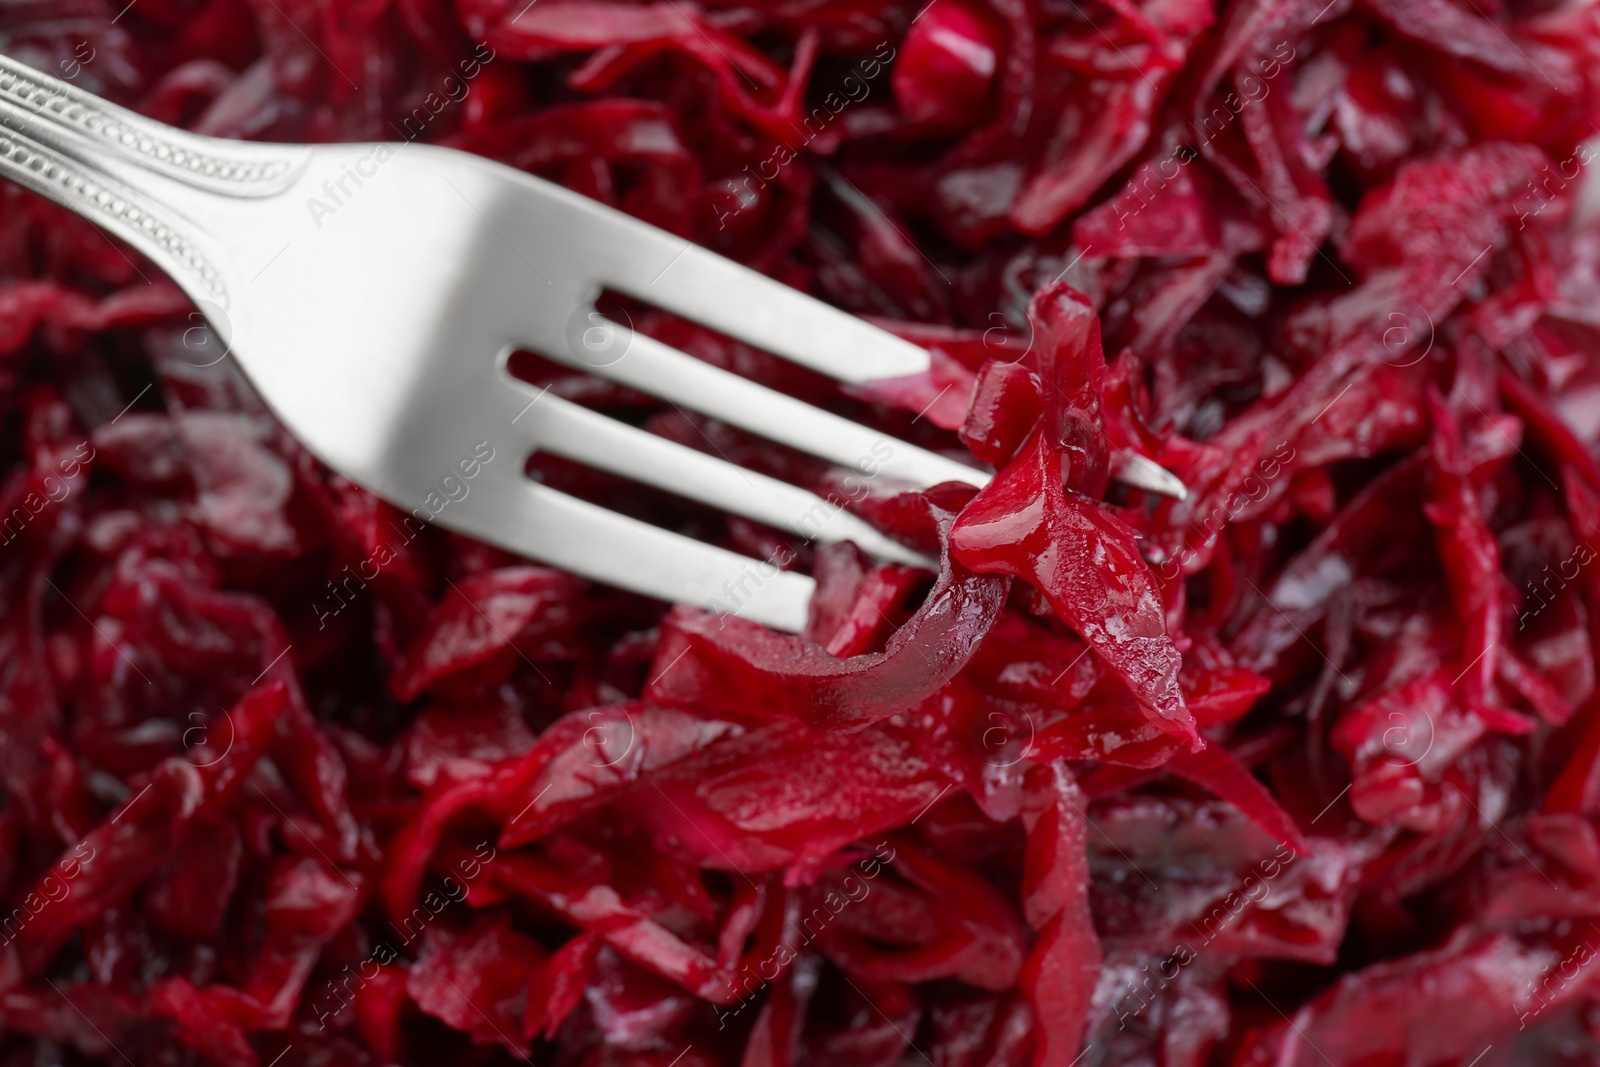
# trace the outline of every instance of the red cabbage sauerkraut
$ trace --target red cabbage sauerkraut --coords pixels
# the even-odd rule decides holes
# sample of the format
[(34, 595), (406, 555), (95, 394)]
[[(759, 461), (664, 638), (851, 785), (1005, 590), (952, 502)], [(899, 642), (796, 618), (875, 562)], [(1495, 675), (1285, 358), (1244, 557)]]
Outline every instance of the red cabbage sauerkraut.
[[(716, 422), (532, 359), (518, 372), (651, 431), (810, 487), (941, 561), (937, 576), (783, 534), (538, 456), (540, 478), (643, 518), (818, 579), (808, 631), (795, 637), (702, 609), (653, 603), (414, 522), (315, 462), (267, 413), (231, 361), (211, 358), (194, 309), (154, 268), (80, 219), (4, 183), (0, 199), (0, 1064), (550, 1064), (565, 1067), (1523, 1067), (1600, 1065), (1600, 709), (1595, 666), (1600, 623), (1600, 242), (1589, 176), (1600, 109), (1600, 8), (1534, 0), (972, 0), (698, 3), (687, 0), (39, 0), (0, 6), (3, 52), (165, 122), (220, 136), (294, 142), (426, 140), (504, 161), (715, 249), (929, 348), (928, 374), (846, 390), (662, 311), (633, 307), (636, 329), (909, 441), (995, 468), (990, 486), (907, 491), (876, 474), (823, 467)], [(1176, 502), (1109, 479), (1130, 454), (1162, 464), (1191, 489)]]

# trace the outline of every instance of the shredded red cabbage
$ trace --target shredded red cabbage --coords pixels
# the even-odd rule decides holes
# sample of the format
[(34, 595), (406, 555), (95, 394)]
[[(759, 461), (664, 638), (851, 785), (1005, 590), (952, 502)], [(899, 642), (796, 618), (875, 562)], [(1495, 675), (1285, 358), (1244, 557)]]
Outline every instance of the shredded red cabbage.
[[(765, 562), (814, 574), (819, 589), (803, 636), (643, 600), (414, 523), (313, 461), (270, 417), (230, 361), (196, 357), (194, 309), (154, 269), (82, 221), (6, 183), (0, 200), (0, 1064), (530, 1064), (576, 1067), (1600, 1067), (1600, 567), (1600, 242), (1589, 172), (1600, 115), (1600, 7), (1529, 0), (919, 0), (915, 3), (566, 0), (45, 0), (0, 6), (0, 49), (156, 118), (212, 134), (272, 141), (432, 140), (521, 167), (727, 254), (931, 349), (930, 373), (846, 389), (643, 305), (635, 328), (899, 437), (995, 468), (990, 486), (909, 492), (876, 469), (835, 470), (640, 395), (546, 366), (530, 372), (574, 400), (815, 490), (941, 562), (937, 578), (684, 504), (572, 465), (534, 460), (549, 482)], [(1163, 464), (1191, 488), (1187, 500), (1160, 499), (1110, 480), (1130, 456)]]

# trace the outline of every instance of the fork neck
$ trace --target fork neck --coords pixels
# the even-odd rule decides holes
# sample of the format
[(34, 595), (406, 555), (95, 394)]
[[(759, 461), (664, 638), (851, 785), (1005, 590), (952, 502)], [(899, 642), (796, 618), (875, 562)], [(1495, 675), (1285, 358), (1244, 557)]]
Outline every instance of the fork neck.
[(217, 234), (218, 207), (276, 195), (295, 181), (310, 154), (304, 148), (250, 144), (200, 136), (152, 121), (0, 55), (0, 175), (52, 200), (135, 246), (198, 301), (227, 309), (239, 283), (226, 243)]

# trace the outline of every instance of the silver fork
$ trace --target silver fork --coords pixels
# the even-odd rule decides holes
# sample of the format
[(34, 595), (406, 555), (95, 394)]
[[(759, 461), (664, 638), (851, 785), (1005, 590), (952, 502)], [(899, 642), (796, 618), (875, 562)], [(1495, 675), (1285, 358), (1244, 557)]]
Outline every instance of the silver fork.
[[(912, 374), (930, 365), (924, 350), (702, 248), (547, 182), (464, 153), (416, 143), (288, 146), (211, 139), (156, 123), (0, 56), (0, 174), (54, 200), (138, 248), (188, 293), (271, 409), (312, 452), (343, 475), (417, 517), (593, 579), (662, 599), (722, 608), (791, 632), (803, 628), (813, 579), (631, 519), (543, 485), (523, 474), (526, 456), (542, 450), (810, 538), (849, 541), (882, 558), (928, 567), (928, 561), (813, 493), (629, 426), (514, 379), (505, 369), (510, 353), (523, 348), (871, 476), (923, 487), (951, 480), (982, 486), (989, 474), (860, 425), (690, 357), (598, 313), (601, 288), (615, 289), (849, 384)], [(1117, 471), (1123, 480), (1159, 492), (1182, 494), (1182, 484), (1157, 465), (1134, 457)]]

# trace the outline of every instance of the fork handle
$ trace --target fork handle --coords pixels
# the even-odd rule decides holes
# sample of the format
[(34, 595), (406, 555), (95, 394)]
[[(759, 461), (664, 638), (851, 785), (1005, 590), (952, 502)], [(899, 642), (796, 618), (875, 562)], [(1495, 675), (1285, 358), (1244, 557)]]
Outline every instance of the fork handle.
[(304, 154), (269, 145), (254, 145), (200, 136), (149, 120), (0, 54), (0, 173), (112, 232), (138, 248), (195, 297), (227, 306), (227, 288), (216, 243), (181, 208), (193, 196), (251, 199), (275, 195), (293, 182), (303, 165)]

